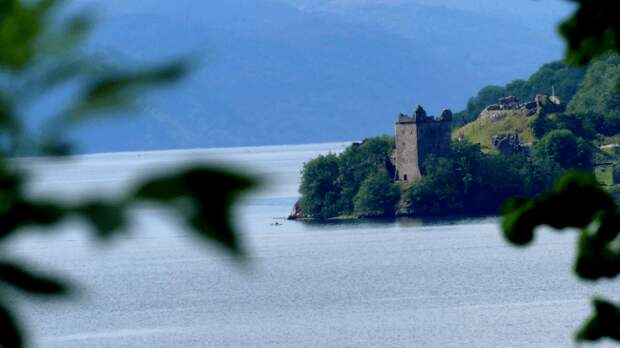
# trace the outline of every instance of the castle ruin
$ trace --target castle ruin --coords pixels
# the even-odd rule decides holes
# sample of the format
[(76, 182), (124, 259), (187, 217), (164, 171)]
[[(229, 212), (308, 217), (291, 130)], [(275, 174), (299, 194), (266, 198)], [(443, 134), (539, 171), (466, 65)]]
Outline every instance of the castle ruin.
[(420, 106), (418, 106), (411, 117), (400, 113), (398, 120), (395, 125), (395, 146), (394, 163), (396, 167), (395, 178), (401, 182), (414, 182), (420, 179), (424, 174), (424, 163), (429, 155), (433, 155), (440, 156), (448, 154), (449, 150), (451, 135), (452, 112), (449, 110), (444, 110), (440, 117), (436, 118), (427, 115), (426, 111)]
[(484, 120), (485, 119), (496, 121), (504, 118), (510, 115), (514, 115), (526, 117), (533, 116), (540, 112), (542, 110), (557, 111), (561, 106), (560, 98), (552, 94), (551, 96), (538, 94), (533, 101), (527, 102), (521, 102), (516, 96), (509, 96), (500, 98), (496, 104), (489, 105), (480, 113), (479, 118)]

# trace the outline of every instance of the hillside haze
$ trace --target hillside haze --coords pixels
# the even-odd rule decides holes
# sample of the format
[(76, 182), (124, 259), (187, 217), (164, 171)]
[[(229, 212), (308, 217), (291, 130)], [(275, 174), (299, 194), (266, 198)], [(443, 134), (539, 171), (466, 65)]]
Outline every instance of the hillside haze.
[(468, 97), (484, 85), (499, 84), (527, 76), (542, 64), (561, 56), (561, 43), (556, 36), (554, 24), (568, 12), (557, 2), (516, 1), (468, 8), (449, 1), (432, 4), (428, 1), (267, 1), (221, 0), (203, 1), (97, 2), (84, 0), (79, 3), (95, 7), (100, 19), (90, 46), (114, 58), (135, 63), (154, 62), (173, 57), (187, 56), (201, 62), (183, 83), (141, 102), (141, 117), (105, 122), (79, 130), (76, 134), (85, 152), (299, 143), (354, 140), (391, 131), (397, 112), (410, 112), (418, 102), (434, 114), (445, 108), (462, 109)]

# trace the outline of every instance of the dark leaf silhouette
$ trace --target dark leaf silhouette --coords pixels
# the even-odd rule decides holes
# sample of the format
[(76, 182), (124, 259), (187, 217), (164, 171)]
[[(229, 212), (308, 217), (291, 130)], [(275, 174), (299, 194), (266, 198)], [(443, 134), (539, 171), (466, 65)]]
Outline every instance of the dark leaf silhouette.
[(23, 347), (24, 343), (21, 332), (18, 326), (17, 321), (14, 316), (8, 308), (2, 303), (0, 303), (0, 345), (4, 348), (19, 348)]
[(22, 267), (10, 262), (0, 262), (0, 281), (31, 294), (40, 295), (58, 295), (67, 293), (68, 291), (67, 287), (61, 282), (53, 278), (36, 274)]
[(140, 71), (132, 71), (125, 73), (119, 73), (112, 76), (107, 76), (96, 81), (88, 86), (82, 98), (65, 113), (64, 120), (67, 122), (71, 122), (83, 121), (102, 112), (116, 111), (120, 108), (124, 108), (131, 105), (135, 98), (135, 93), (146, 87), (156, 84), (167, 83), (175, 81), (185, 74), (186, 70), (186, 63), (172, 63), (167, 65)]
[(535, 227), (543, 225), (548, 225), (557, 229), (562, 229), (571, 227), (578, 228), (585, 228), (592, 220), (597, 213), (603, 211), (612, 211), (616, 208), (614, 201), (604, 190), (600, 188), (591, 173), (572, 171), (563, 175), (559, 180), (554, 190), (537, 201), (518, 199), (513, 199), (506, 202), (502, 210), (504, 217), (502, 224), (505, 237), (510, 241), (520, 245), (528, 243), (532, 240)]
[(91, 203), (87, 203), (77, 208), (76, 207), (76, 212), (84, 217), (93, 227), (99, 238), (109, 238), (116, 232), (126, 225), (127, 219), (125, 215), (125, 207), (120, 204), (97, 202), (93, 202)]
[[(24, 189), (30, 182), (28, 170), (20, 171), (20, 162), (7, 159), (19, 155), (65, 156), (72, 152), (73, 144), (67, 140), (70, 126), (128, 108), (149, 89), (176, 81), (184, 75), (189, 66), (184, 62), (172, 62), (145, 68), (123, 68), (116, 59), (112, 63), (98, 59), (96, 55), (87, 55), (81, 45), (91, 26), (90, 17), (82, 13), (74, 14), (59, 10), (63, 0), (0, 0), (0, 82), (10, 81), (12, 83), (0, 83), (0, 242), (8, 244), (9, 237), (23, 231), (25, 227), (35, 227), (47, 233), (53, 225), (69, 217), (81, 218), (89, 224), (98, 238), (107, 240), (124, 229), (128, 221), (128, 213), (133, 205), (146, 201), (153, 201), (170, 208), (185, 221), (188, 227), (207, 240), (216, 242), (236, 256), (242, 256), (242, 248), (231, 222), (231, 208), (240, 194), (254, 185), (251, 180), (228, 172), (203, 167), (191, 169), (157, 178), (126, 192), (117, 200), (112, 201), (95, 197), (83, 202), (62, 203), (54, 199), (46, 200), (27, 195)], [(29, 294), (56, 296), (67, 295), (67, 287), (57, 277), (39, 274), (27, 267), (9, 262), (0, 262), (0, 287), (9, 288)], [(82, 91), (75, 101), (69, 101), (53, 110), (44, 127), (34, 135), (24, 124), (23, 105), (35, 104), (52, 92), (60, 90), (67, 86), (74, 86)], [(0, 346), (10, 348), (24, 346), (18, 323), (13, 316), (13, 303), (8, 300), (4, 291), (0, 291)]]
[(581, 64), (586, 64), (594, 58), (609, 51), (620, 51), (620, 4), (616, 1), (572, 0), (578, 4), (578, 8), (574, 15), (565, 21), (560, 26), (560, 32), (565, 37), (567, 44), (567, 60), (572, 63)]
[(601, 299), (595, 299), (594, 301), (595, 313), (581, 329), (577, 332), (577, 339), (581, 341), (595, 341), (605, 337), (608, 337), (620, 341), (620, 310), (614, 305)]
[[(574, 228), (581, 232), (574, 269), (577, 275), (583, 279), (594, 280), (605, 278), (614, 278), (620, 274), (620, 251), (616, 242), (620, 229), (620, 212), (612, 197), (600, 187), (592, 175), (585, 172), (568, 172), (559, 179), (553, 191), (545, 195), (538, 200), (514, 199), (507, 201), (504, 206), (502, 227), (506, 238), (515, 245), (524, 245), (530, 243), (533, 238), (535, 227), (546, 225), (559, 229)], [(604, 337), (620, 340), (620, 312), (616, 306), (602, 300), (595, 300), (596, 313), (577, 334), (577, 340), (595, 341)]]
[(239, 255), (242, 249), (231, 222), (231, 207), (237, 197), (243, 192), (255, 186), (255, 182), (248, 178), (228, 172), (211, 168), (194, 168), (180, 173), (151, 180), (138, 188), (134, 196), (138, 200), (145, 200), (163, 203), (176, 210), (179, 215), (183, 217), (188, 225), (202, 237), (216, 242)]

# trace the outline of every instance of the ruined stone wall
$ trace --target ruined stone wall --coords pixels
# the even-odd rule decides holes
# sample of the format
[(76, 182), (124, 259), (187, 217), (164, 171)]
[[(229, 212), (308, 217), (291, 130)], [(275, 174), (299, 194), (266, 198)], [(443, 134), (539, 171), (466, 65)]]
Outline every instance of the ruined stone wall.
[(418, 164), (418, 148), (417, 143), (418, 135), (417, 124), (413, 122), (397, 122), (395, 128), (395, 137), (396, 155), (395, 153), (397, 176), (399, 181), (416, 181), (421, 178), (421, 173)]
[(397, 179), (402, 182), (414, 182), (420, 179), (424, 174), (424, 164), (429, 155), (443, 156), (449, 154), (449, 149), (451, 137), (451, 127), (452, 115), (449, 110), (444, 111), (438, 120), (427, 116), (425, 112), (421, 107), (417, 108), (412, 117), (400, 115), (395, 127), (395, 160)]
[(440, 157), (448, 154), (451, 136), (451, 126), (450, 122), (442, 121), (435, 121), (418, 124), (417, 131), (418, 162), (421, 174), (425, 175), (424, 164), (430, 154)]
[(562, 109), (559, 98), (555, 96), (537, 95), (534, 101), (521, 103), (516, 97), (510, 97), (500, 98), (498, 104), (493, 104), (488, 106), (480, 113), (479, 118), (482, 119), (488, 119), (494, 121), (496, 121), (512, 115), (526, 117), (532, 116), (541, 110), (548, 112), (557, 112), (562, 111)]

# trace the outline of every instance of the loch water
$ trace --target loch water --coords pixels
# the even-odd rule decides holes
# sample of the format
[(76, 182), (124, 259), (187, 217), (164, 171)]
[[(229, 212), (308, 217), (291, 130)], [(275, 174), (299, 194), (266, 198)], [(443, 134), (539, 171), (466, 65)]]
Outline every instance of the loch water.
[(540, 231), (533, 246), (521, 250), (508, 245), (500, 235), (497, 218), (339, 222), (325, 224), (297, 222), (285, 220), (296, 198), (302, 164), (319, 154), (340, 152), (347, 143), (108, 154), (79, 156), (69, 160), (21, 159), (18, 164), (34, 172), (30, 194), (76, 201), (94, 195), (114, 197), (146, 177), (198, 162), (230, 167), (261, 178), (262, 188), (245, 198), (234, 216), (249, 257), (242, 265), (222, 251), (189, 235), (167, 211), (149, 205), (134, 210), (130, 228), (111, 242), (102, 243), (90, 238), (83, 223), (71, 220), (59, 226), (56, 235), (30, 229), (14, 240), (5, 253), (26, 261), (39, 269), (66, 276), (78, 289), (73, 297), (56, 302), (21, 297), (15, 300), (34, 347), (184, 347), (546, 347), (574, 347), (573, 333), (590, 313), (592, 295), (603, 295), (618, 300), (618, 282), (586, 283), (576, 280), (571, 271), (575, 247), (575, 233)]

